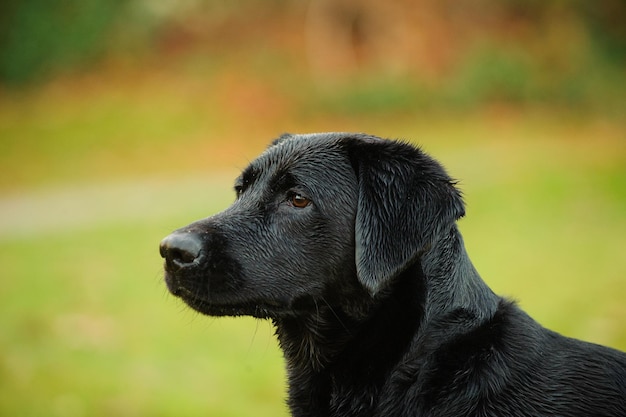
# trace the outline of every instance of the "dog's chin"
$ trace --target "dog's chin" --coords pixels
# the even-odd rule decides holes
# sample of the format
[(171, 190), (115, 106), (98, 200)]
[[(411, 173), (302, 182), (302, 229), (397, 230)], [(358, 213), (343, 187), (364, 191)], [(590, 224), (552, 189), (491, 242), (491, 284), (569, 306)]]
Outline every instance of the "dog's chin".
[(273, 318), (281, 314), (282, 308), (274, 306), (269, 306), (256, 303), (229, 304), (209, 302), (204, 300), (188, 297), (181, 297), (186, 304), (193, 309), (203, 314), (211, 316), (250, 316), (263, 319)]
[(250, 316), (264, 319), (277, 317), (286, 311), (286, 307), (277, 303), (253, 301), (239, 301), (211, 300), (205, 299), (194, 295), (194, 293), (184, 288), (179, 287), (175, 289), (171, 289), (172, 294), (182, 299), (188, 306), (202, 314), (212, 316)]

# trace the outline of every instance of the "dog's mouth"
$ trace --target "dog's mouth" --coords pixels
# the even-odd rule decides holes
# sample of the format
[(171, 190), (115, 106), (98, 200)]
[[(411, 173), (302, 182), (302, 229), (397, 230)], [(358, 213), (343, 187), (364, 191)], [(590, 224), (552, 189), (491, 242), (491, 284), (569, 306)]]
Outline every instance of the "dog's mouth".
[(285, 309), (274, 305), (264, 304), (249, 302), (251, 303), (233, 304), (219, 304), (196, 298), (182, 296), (183, 301), (192, 308), (200, 313), (212, 316), (250, 316), (263, 319), (276, 317)]
[(213, 316), (252, 316), (258, 318), (274, 318), (287, 310), (287, 307), (276, 301), (270, 300), (231, 301), (221, 300), (209, 300), (196, 292), (189, 289), (179, 284), (175, 284), (167, 280), (169, 290), (173, 295), (182, 299), (191, 308), (203, 314)]

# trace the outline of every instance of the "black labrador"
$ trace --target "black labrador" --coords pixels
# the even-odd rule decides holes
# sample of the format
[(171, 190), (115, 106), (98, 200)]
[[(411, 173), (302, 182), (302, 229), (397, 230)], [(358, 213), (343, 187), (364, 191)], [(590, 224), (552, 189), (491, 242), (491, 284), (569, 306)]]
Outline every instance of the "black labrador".
[(199, 312), (210, 315), (246, 315), (272, 319), (286, 361), (289, 383), (289, 406), (293, 416), (597, 416), (626, 416), (626, 353), (568, 338), (542, 327), (517, 306), (493, 293), (474, 269), (455, 223), (465, 212), (460, 192), (440, 164), (412, 145), (361, 134), (328, 133), (302, 135), (283, 135), (252, 163), (235, 182), (236, 200), (227, 210), (176, 231), (161, 241), (160, 251), (165, 260), (165, 279), (169, 290)]

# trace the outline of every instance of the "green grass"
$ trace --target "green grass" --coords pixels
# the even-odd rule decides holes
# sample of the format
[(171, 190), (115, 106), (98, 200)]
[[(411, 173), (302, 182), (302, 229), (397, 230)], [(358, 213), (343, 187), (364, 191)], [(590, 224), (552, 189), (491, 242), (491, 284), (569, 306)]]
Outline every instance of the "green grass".
[[(626, 259), (623, 254), (626, 243), (626, 126), (615, 119), (540, 109), (524, 110), (494, 107), (464, 114), (437, 112), (375, 112), (366, 117), (313, 112), (304, 119), (288, 114), (235, 122), (237, 113), (213, 114), (215, 101), (195, 97), (193, 84), (180, 95), (159, 80), (135, 87), (146, 96), (115, 99), (124, 89), (118, 86), (80, 98), (55, 92), (19, 100), (12, 106), (0, 100), (0, 132), (3, 136), (1, 160), (6, 173), (0, 184), (0, 258), (2, 287), (0, 301), (0, 415), (39, 416), (286, 416), (284, 369), (269, 323), (247, 319), (207, 318), (192, 312), (165, 291), (157, 242), (171, 230), (223, 209), (232, 200), (231, 179), (273, 136), (283, 131), (359, 130), (388, 137), (412, 138), (443, 163), (464, 189), (468, 210), (460, 224), (470, 255), (482, 276), (497, 292), (514, 298), (541, 323), (565, 334), (626, 350)], [(186, 103), (197, 99), (195, 107), (187, 112)]]

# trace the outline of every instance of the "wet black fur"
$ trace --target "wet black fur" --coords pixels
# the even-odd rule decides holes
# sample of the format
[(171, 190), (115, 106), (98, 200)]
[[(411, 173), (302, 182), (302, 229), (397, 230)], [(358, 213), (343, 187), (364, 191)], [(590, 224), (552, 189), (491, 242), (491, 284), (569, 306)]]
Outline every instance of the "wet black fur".
[[(166, 254), (166, 281), (170, 290), (198, 311), (212, 315), (249, 315), (272, 320), (285, 357), (289, 383), (289, 405), (293, 416), (440, 416), (626, 416), (626, 354), (612, 349), (564, 337), (540, 326), (514, 304), (494, 294), (481, 279), (468, 258), (455, 221), (464, 215), (464, 205), (454, 183), (438, 163), (411, 145), (360, 134), (283, 135), (243, 172), (236, 184), (237, 201), (225, 211), (176, 231), (181, 236), (193, 236), (203, 242), (199, 257), (182, 266)], [(298, 208), (291, 201), (295, 193), (310, 199), (308, 207)]]

